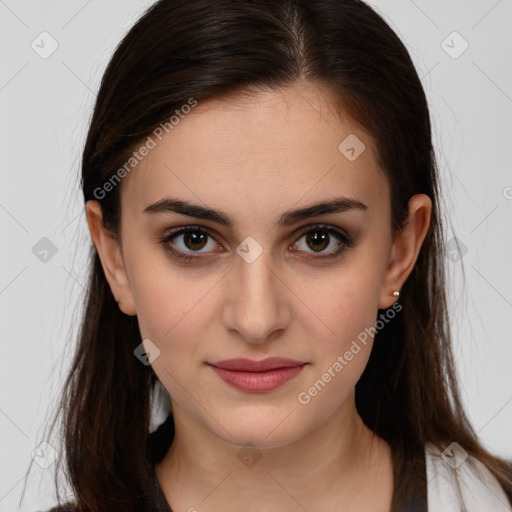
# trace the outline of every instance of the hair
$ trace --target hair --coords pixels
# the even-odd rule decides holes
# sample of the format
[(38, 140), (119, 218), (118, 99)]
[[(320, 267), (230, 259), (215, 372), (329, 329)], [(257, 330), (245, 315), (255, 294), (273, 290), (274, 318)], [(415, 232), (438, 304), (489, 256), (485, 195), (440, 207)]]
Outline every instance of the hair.
[[(409, 197), (425, 193), (432, 201), (431, 223), (414, 268), (401, 289), (400, 302), (404, 310), (376, 334), (369, 361), (356, 387), (356, 407), (366, 426), (391, 445), (394, 477), (393, 510), (399, 510), (414, 490), (424, 485), (420, 466), (427, 442), (442, 450), (454, 440), (489, 469), (510, 498), (512, 494), (511, 463), (492, 454), (481, 445), (463, 409), (452, 351), (446, 287), (446, 260), (440, 187), (426, 97), (420, 80), (404, 44), (379, 14), (360, 0), (159, 0), (146, 11), (118, 45), (102, 78), (82, 155), (81, 182), (84, 200), (100, 200), (104, 226), (115, 237), (120, 237), (120, 185), (100, 199), (94, 194), (129, 160), (139, 143), (191, 99), (226, 98), (268, 90), (281, 90), (308, 82), (332, 94), (338, 108), (373, 138), (380, 166), (390, 185), (392, 235), (400, 231), (407, 217)], [(119, 310), (103, 271), (97, 251), (91, 243), (89, 280), (77, 347), (56, 413), (62, 417), (61, 433), (68, 479), (76, 497), (73, 511), (132, 511), (151, 487), (146, 441), (150, 424), (151, 400), (157, 379), (153, 370), (134, 357), (134, 350), (142, 341), (136, 316), (127, 316)]]

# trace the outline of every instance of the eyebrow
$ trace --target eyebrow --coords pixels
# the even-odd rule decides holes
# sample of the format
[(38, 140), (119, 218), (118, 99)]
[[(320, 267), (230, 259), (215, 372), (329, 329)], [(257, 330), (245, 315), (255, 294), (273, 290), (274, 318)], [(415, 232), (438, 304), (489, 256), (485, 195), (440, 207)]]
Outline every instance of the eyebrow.
[[(153, 215), (168, 213), (176, 213), (192, 217), (199, 218), (215, 222), (227, 227), (233, 227), (235, 224), (235, 220), (221, 210), (217, 210), (181, 200), (170, 198), (164, 198), (146, 207), (142, 212)], [(352, 210), (366, 211), (368, 209), (367, 205), (357, 200), (348, 198), (341, 197), (333, 200), (319, 202), (303, 208), (288, 211), (282, 214), (277, 223), (280, 226), (290, 226), (301, 221), (309, 218), (332, 213), (340, 213)]]

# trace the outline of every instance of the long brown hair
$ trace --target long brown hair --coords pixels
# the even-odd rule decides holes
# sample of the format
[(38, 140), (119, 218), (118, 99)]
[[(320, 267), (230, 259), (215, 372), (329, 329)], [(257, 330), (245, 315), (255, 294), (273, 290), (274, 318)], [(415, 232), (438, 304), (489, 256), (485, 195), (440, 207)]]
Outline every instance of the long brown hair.
[[(192, 98), (224, 97), (261, 88), (284, 89), (305, 80), (332, 91), (339, 107), (375, 139), (379, 161), (390, 182), (393, 232), (399, 231), (406, 219), (409, 197), (421, 193), (430, 196), (433, 206), (430, 228), (413, 270), (401, 291), (402, 313), (377, 333), (369, 362), (356, 387), (356, 407), (366, 425), (391, 445), (394, 469), (394, 510), (399, 510), (419, 481), (421, 456), (428, 442), (442, 450), (454, 440), (492, 472), (510, 497), (512, 489), (510, 464), (488, 452), (479, 442), (462, 406), (451, 346), (445, 287), (445, 249), (437, 165), (432, 144), (430, 119), (424, 90), (406, 48), (381, 16), (360, 0), (160, 0), (150, 7), (119, 44), (103, 76), (82, 156), (82, 185), (84, 200), (100, 200), (105, 226), (117, 237), (120, 218), (120, 186), (98, 198), (98, 191), (122, 167), (145, 138)], [(105, 277), (96, 249), (91, 244), (89, 280), (84, 314), (76, 350), (52, 429), (59, 414), (65, 454), (65, 469), (80, 511), (131, 511), (151, 492), (146, 442), (150, 419), (150, 402), (157, 378), (149, 365), (144, 367), (132, 352), (142, 342), (136, 317), (128, 317), (119, 310)]]

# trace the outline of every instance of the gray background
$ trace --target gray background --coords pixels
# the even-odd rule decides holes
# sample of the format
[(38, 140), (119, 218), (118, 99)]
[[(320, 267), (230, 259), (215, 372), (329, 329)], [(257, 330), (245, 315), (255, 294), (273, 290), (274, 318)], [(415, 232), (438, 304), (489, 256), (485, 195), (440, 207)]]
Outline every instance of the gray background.
[[(44, 424), (60, 390), (76, 335), (85, 278), (85, 260), (88, 237), (78, 179), (80, 154), (99, 81), (113, 50), (126, 31), (151, 2), (82, 0), (54, 1), (0, 0), (0, 38), (2, 61), (0, 68), (1, 148), (0, 226), (2, 235), (0, 275), (0, 310), (2, 330), (2, 357), (0, 361), (0, 512), (18, 510), (33, 512), (49, 508), (55, 503), (52, 484), (54, 464), (46, 470), (33, 463), (23, 506), (18, 506), (32, 452), (45, 438)], [(447, 232), (447, 240), (458, 237), (462, 251), (452, 253), (449, 260), (454, 341), (465, 403), (472, 421), (484, 444), (496, 453), (512, 458), (512, 399), (510, 319), (512, 315), (512, 221), (511, 118), (512, 110), (511, 41), (512, 0), (376, 0), (370, 2), (399, 34), (409, 50), (423, 82), (430, 104), (438, 158), (449, 199), (446, 212), (452, 219), (453, 232)], [(46, 30), (58, 44), (57, 50), (45, 60), (30, 46), (34, 40), (39, 52), (51, 48), (51, 39), (39, 35)], [(47, 241), (39, 242), (46, 236), (56, 248), (41, 261)], [(466, 284), (462, 281), (462, 265), (465, 270)]]

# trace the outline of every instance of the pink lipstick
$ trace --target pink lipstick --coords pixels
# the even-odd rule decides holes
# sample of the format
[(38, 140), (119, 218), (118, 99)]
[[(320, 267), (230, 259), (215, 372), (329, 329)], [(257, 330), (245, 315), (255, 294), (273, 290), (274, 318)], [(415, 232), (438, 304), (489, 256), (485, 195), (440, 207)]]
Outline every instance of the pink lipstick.
[(255, 392), (259, 392), (270, 391), (277, 388), (296, 377), (307, 363), (284, 358), (272, 357), (259, 361), (255, 361), (243, 358), (226, 360), (208, 363), (222, 380), (236, 388), (244, 391)]

